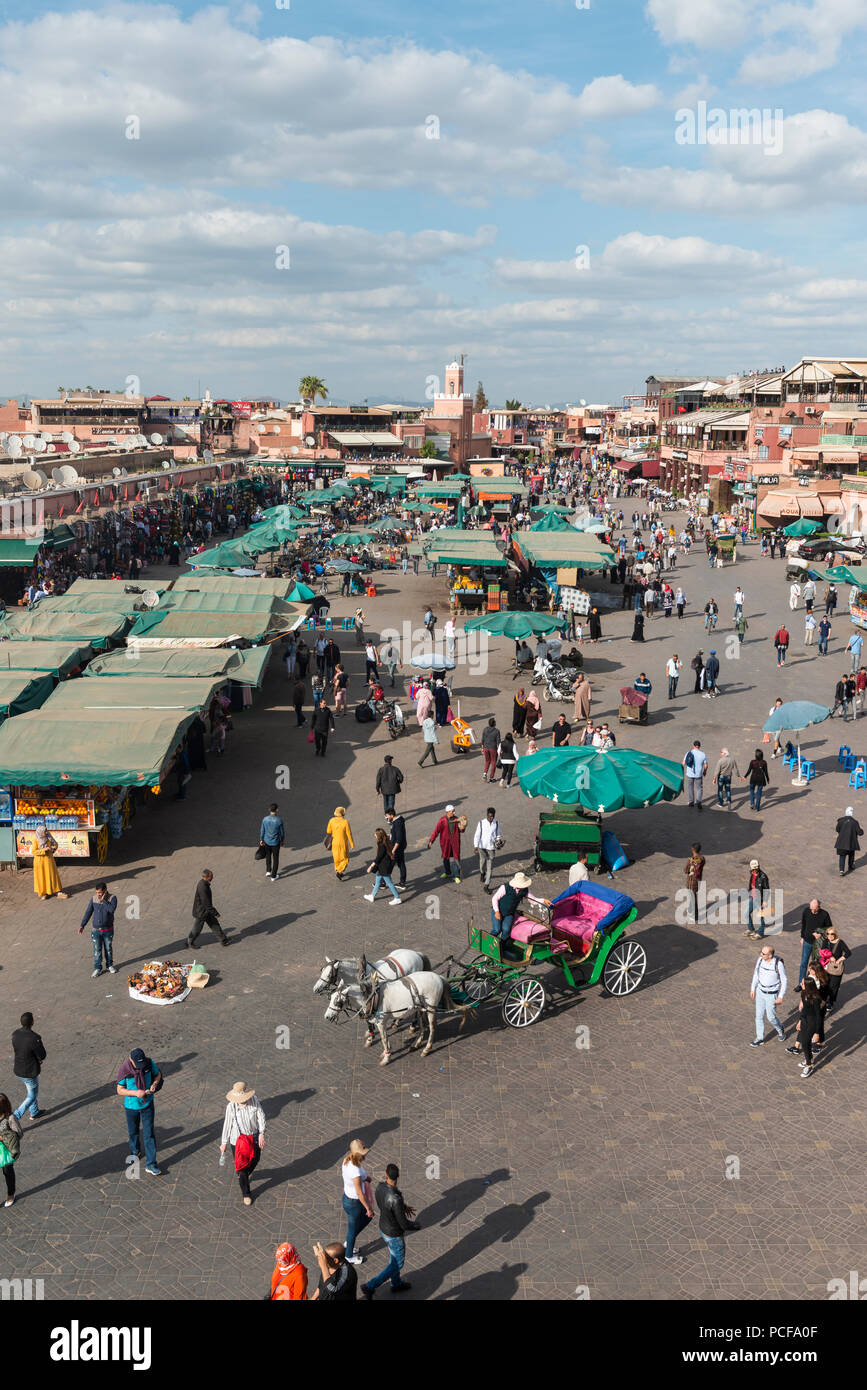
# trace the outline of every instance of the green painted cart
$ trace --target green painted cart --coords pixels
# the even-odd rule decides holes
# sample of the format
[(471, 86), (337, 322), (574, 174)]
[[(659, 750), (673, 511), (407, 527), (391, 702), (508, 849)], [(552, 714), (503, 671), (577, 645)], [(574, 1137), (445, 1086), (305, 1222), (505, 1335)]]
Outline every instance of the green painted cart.
[(608, 994), (621, 998), (638, 988), (646, 972), (647, 958), (643, 945), (624, 935), (638, 914), (635, 906), (613, 926), (595, 934), (579, 953), (575, 941), (558, 932), (556, 923), (539, 929), (528, 942), (508, 941), (504, 946), (499, 937), (469, 923), (469, 949), (477, 953), (469, 960), (449, 958), (443, 968), (454, 1004), (474, 1008), (499, 1000), (503, 1022), (512, 1028), (523, 1028), (539, 1020), (547, 1001), (547, 987), (534, 971), (540, 966), (553, 964), (560, 970), (564, 984), (571, 990), (582, 990), (601, 982)]

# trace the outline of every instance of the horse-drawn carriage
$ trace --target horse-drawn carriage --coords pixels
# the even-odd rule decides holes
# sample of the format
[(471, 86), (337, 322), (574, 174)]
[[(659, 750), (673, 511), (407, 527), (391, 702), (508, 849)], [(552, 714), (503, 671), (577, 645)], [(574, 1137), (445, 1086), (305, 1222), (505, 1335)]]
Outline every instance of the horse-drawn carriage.
[(471, 924), (469, 931), (469, 946), (478, 953), (470, 962), (452, 961), (446, 975), (454, 1004), (476, 1006), (495, 998), (501, 999), (501, 1016), (508, 1027), (523, 1028), (538, 1020), (547, 1002), (546, 986), (533, 972), (535, 966), (554, 963), (561, 970), (564, 983), (572, 990), (585, 989), (601, 981), (608, 993), (619, 997), (635, 991), (644, 976), (647, 962), (645, 949), (636, 941), (623, 939), (627, 927), (637, 918), (637, 908), (630, 897), (606, 886), (583, 881), (566, 889), (553, 900), (547, 922), (528, 917), (517, 917), (507, 942)]
[(459, 1014), (462, 1028), (470, 1014), (488, 1002), (499, 1001), (502, 1021), (511, 1028), (524, 1028), (540, 1019), (548, 998), (547, 987), (534, 971), (539, 965), (556, 964), (568, 989), (581, 990), (601, 982), (608, 993), (619, 998), (633, 992), (643, 980), (648, 959), (641, 943), (624, 937), (627, 928), (638, 916), (634, 900), (609, 887), (585, 881), (565, 889), (551, 904), (544, 921), (518, 915), (507, 942), (470, 923), (468, 948), (475, 953), (471, 959), (450, 957), (433, 971), (424, 955), (403, 949), (371, 965), (363, 959), (327, 960), (313, 991), (331, 994), (325, 1020), (335, 1022), (344, 1014), (353, 1014), (366, 1024), (368, 1046), (374, 1042), (377, 1029), (383, 1045), (381, 1065), (391, 1060), (388, 1031), (391, 1021), (410, 1021), (412, 1036), (425, 1057), (432, 1049), (438, 1012)]

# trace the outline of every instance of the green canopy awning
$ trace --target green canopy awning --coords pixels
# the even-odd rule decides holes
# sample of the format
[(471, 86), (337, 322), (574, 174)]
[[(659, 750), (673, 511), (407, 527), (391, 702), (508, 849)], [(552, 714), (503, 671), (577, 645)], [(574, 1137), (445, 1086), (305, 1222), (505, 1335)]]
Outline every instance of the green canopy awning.
[(124, 638), (131, 620), (125, 615), (112, 612), (100, 614), (49, 611), (41, 614), (37, 609), (32, 611), (22, 610), (8, 613), (0, 624), (0, 638), (7, 636), (14, 640), (36, 642), (43, 640), (58, 641), (76, 641), (99, 649)]
[(174, 583), (171, 590), (172, 595), (189, 591), (213, 594), (245, 593), (268, 594), (285, 600), (292, 586), (292, 582), (287, 578), (262, 576), (247, 576), (228, 574), (209, 574), (197, 571), (193, 573), (181, 575)]
[(30, 671), (50, 674), (59, 678), (84, 665), (93, 654), (90, 645), (47, 640), (43, 641), (0, 641), (0, 675), (11, 670)]
[(42, 541), (15, 537), (2, 537), (0, 541), (0, 566), (9, 567), (20, 567), (32, 565)]
[(0, 720), (4, 720), (41, 706), (50, 696), (54, 687), (54, 679), (51, 674), (32, 671), (21, 671), (4, 674), (0, 670)]
[(146, 646), (222, 646), (242, 638), (255, 645), (263, 642), (269, 634), (275, 635), (287, 632), (303, 620), (303, 614), (244, 614), (173, 612), (157, 611), (141, 616), (129, 634), (128, 643), (132, 645), (140, 643)]
[(54, 549), (66, 548), (70, 545), (77, 544), (77, 538), (73, 529), (68, 525), (61, 523), (46, 533), (45, 544)]
[(224, 676), (239, 683), (259, 687), (274, 649), (273, 644), (242, 650), (219, 648), (129, 648), (97, 657), (85, 670), (84, 675), (105, 678), (135, 678), (157, 676), (173, 679), (191, 679), (212, 676)]
[(194, 712), (141, 710), (48, 712), (47, 706), (18, 716), (0, 725), (0, 785), (55, 787), (65, 784), (83, 786), (124, 785), (157, 786), (168, 769), (175, 750), (195, 716)]
[[(122, 681), (105, 679), (63, 681), (46, 702), (45, 711), (49, 714), (59, 713), (61, 718), (69, 711), (99, 710), (105, 712), (121, 710), (160, 710), (199, 711), (208, 705), (215, 691), (227, 681), (225, 675), (180, 679), (166, 679), (160, 675), (146, 676), (137, 673)], [(135, 668), (136, 661), (127, 663)]]
[(544, 515), (529, 528), (532, 532), (547, 531), (567, 531), (575, 529), (566, 518), (556, 513), (551, 512)]

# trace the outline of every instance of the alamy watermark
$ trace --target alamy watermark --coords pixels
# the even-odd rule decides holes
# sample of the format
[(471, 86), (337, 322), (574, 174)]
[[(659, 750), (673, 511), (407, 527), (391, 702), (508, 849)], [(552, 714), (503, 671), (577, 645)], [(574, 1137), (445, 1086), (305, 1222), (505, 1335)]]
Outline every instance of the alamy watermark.
[(3, 502), (0, 506), (0, 533), (5, 536), (17, 536), (41, 542), (45, 536), (44, 513), (44, 500), (40, 498), (26, 498)]
[(753, 145), (762, 147), (765, 155), (779, 156), (782, 152), (784, 136), (784, 118), (782, 109), (758, 108), (708, 108), (707, 101), (697, 102), (696, 108), (679, 108), (675, 114), (675, 141), (681, 145), (736, 146)]

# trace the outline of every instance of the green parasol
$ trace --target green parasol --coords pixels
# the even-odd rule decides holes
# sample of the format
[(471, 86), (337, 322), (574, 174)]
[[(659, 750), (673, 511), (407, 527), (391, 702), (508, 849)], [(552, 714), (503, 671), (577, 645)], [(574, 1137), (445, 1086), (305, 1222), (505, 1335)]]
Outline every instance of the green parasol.
[(529, 797), (544, 796), (556, 803), (579, 804), (586, 810), (599, 813), (620, 809), (645, 807), (677, 797), (683, 789), (684, 769), (679, 763), (650, 754), (623, 748), (613, 748), (607, 752), (589, 747), (562, 746), (549, 748), (520, 758), (517, 765), (517, 777), (522, 790)]
[(783, 528), (783, 533), (791, 538), (811, 536), (822, 530), (822, 527), (820, 523), (803, 518), (799, 518), (798, 520)]
[(492, 636), (502, 636), (520, 640), (527, 637), (551, 633), (563, 627), (563, 620), (545, 613), (534, 612), (509, 611), (485, 615), (468, 620), (464, 625), (466, 631), (480, 631)]

